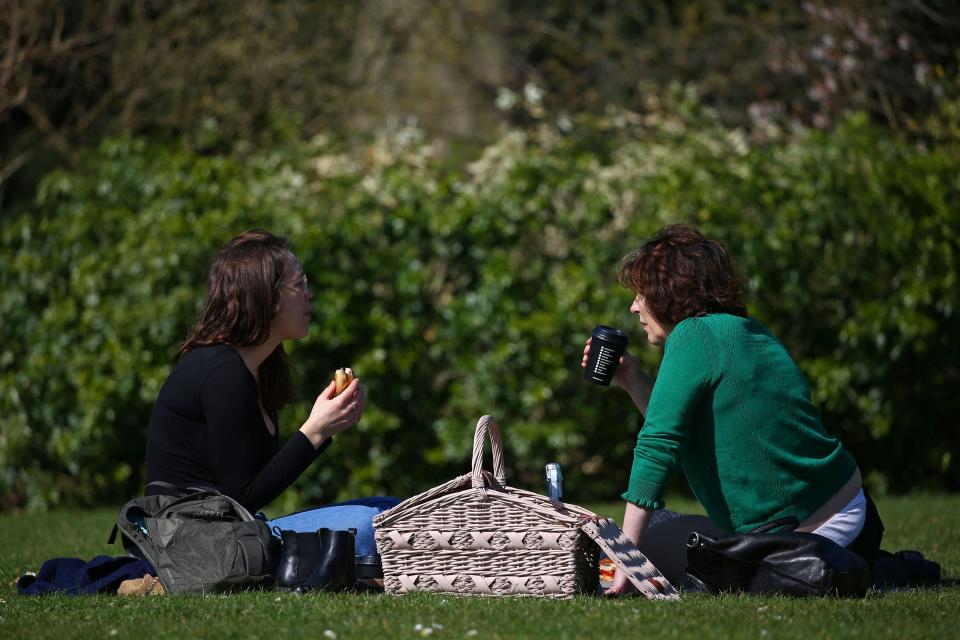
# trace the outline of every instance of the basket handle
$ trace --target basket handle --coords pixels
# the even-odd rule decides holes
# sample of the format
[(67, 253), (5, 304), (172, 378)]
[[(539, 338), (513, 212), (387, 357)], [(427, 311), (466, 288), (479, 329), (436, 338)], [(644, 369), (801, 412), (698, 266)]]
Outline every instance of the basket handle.
[(498, 425), (490, 415), (483, 415), (478, 422), (475, 431), (472, 459), (472, 488), (478, 488), (483, 487), (485, 483), (482, 475), (485, 435), (489, 434), (493, 458), (493, 472), (496, 479), (501, 485), (506, 486), (506, 478), (504, 468), (503, 446)]

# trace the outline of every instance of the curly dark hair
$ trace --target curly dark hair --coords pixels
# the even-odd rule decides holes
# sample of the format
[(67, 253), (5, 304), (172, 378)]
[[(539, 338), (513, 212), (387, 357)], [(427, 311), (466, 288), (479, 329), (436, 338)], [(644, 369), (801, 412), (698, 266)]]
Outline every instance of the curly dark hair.
[(658, 322), (674, 325), (687, 318), (702, 316), (713, 313), (725, 313), (743, 317), (747, 317), (747, 308), (744, 301), (744, 281), (734, 268), (727, 251), (721, 243), (707, 238), (696, 228), (690, 225), (677, 224), (664, 227), (637, 249), (625, 256), (620, 263), (619, 282), (640, 296), (647, 308)]

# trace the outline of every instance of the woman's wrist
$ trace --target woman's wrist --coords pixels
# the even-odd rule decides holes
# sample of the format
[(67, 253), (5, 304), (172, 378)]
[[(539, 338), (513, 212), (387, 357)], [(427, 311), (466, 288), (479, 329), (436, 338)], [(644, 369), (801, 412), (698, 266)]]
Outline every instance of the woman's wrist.
[(323, 428), (315, 426), (308, 421), (301, 426), (300, 430), (304, 435), (308, 439), (315, 449), (318, 448), (330, 437)]
[(653, 380), (643, 373), (638, 371), (631, 371), (628, 379), (621, 385), (638, 409), (645, 415), (649, 401), (652, 392)]
[(653, 510), (645, 507), (640, 507), (633, 503), (627, 501), (625, 511), (622, 531), (636, 546), (640, 546), (649, 523), (652, 520)]
[(640, 387), (629, 393), (631, 399), (640, 412), (645, 416), (648, 408), (651, 392), (650, 388)]
[(615, 380), (617, 383), (632, 399), (640, 389), (640, 382), (636, 374), (632, 371), (630, 371)]

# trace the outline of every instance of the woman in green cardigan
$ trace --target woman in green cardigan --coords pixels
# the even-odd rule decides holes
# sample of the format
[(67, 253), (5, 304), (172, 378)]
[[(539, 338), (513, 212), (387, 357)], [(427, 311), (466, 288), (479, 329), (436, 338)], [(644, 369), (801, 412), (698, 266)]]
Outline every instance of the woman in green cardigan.
[[(662, 495), (674, 470), (681, 466), (690, 486), (716, 528), (728, 532), (744, 533), (781, 517), (794, 516), (801, 523), (797, 530), (818, 533), (869, 558), (878, 551), (883, 527), (872, 501), (864, 494), (858, 465), (838, 439), (826, 431), (811, 400), (807, 382), (785, 347), (767, 329), (747, 315), (742, 283), (724, 247), (688, 225), (669, 225), (623, 259), (620, 270), (620, 283), (637, 294), (630, 308), (643, 327), (649, 343), (663, 348), (663, 357), (656, 382), (639, 370), (637, 358), (625, 353), (614, 378), (646, 418), (638, 436), (628, 487), (622, 496), (626, 501), (623, 530), (640, 547), (655, 510), (663, 508)], [(618, 596), (631, 590), (630, 583), (619, 573), (608, 593)], [(582, 362), (585, 367), (591, 345), (588, 339)]]

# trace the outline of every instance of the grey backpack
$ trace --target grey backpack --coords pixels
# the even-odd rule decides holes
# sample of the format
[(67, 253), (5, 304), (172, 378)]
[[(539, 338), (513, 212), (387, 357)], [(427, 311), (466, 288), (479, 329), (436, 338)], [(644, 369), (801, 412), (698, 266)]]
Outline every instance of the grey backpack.
[(254, 518), (239, 502), (215, 490), (207, 488), (180, 489), (164, 483), (165, 490), (173, 495), (157, 495), (140, 497), (129, 501), (120, 510), (108, 543), (114, 544), (118, 530), (125, 549), (132, 555), (149, 561), (154, 567), (167, 593), (210, 593), (272, 586), (274, 582), (273, 568), (278, 542), (271, 534), (267, 523)]

